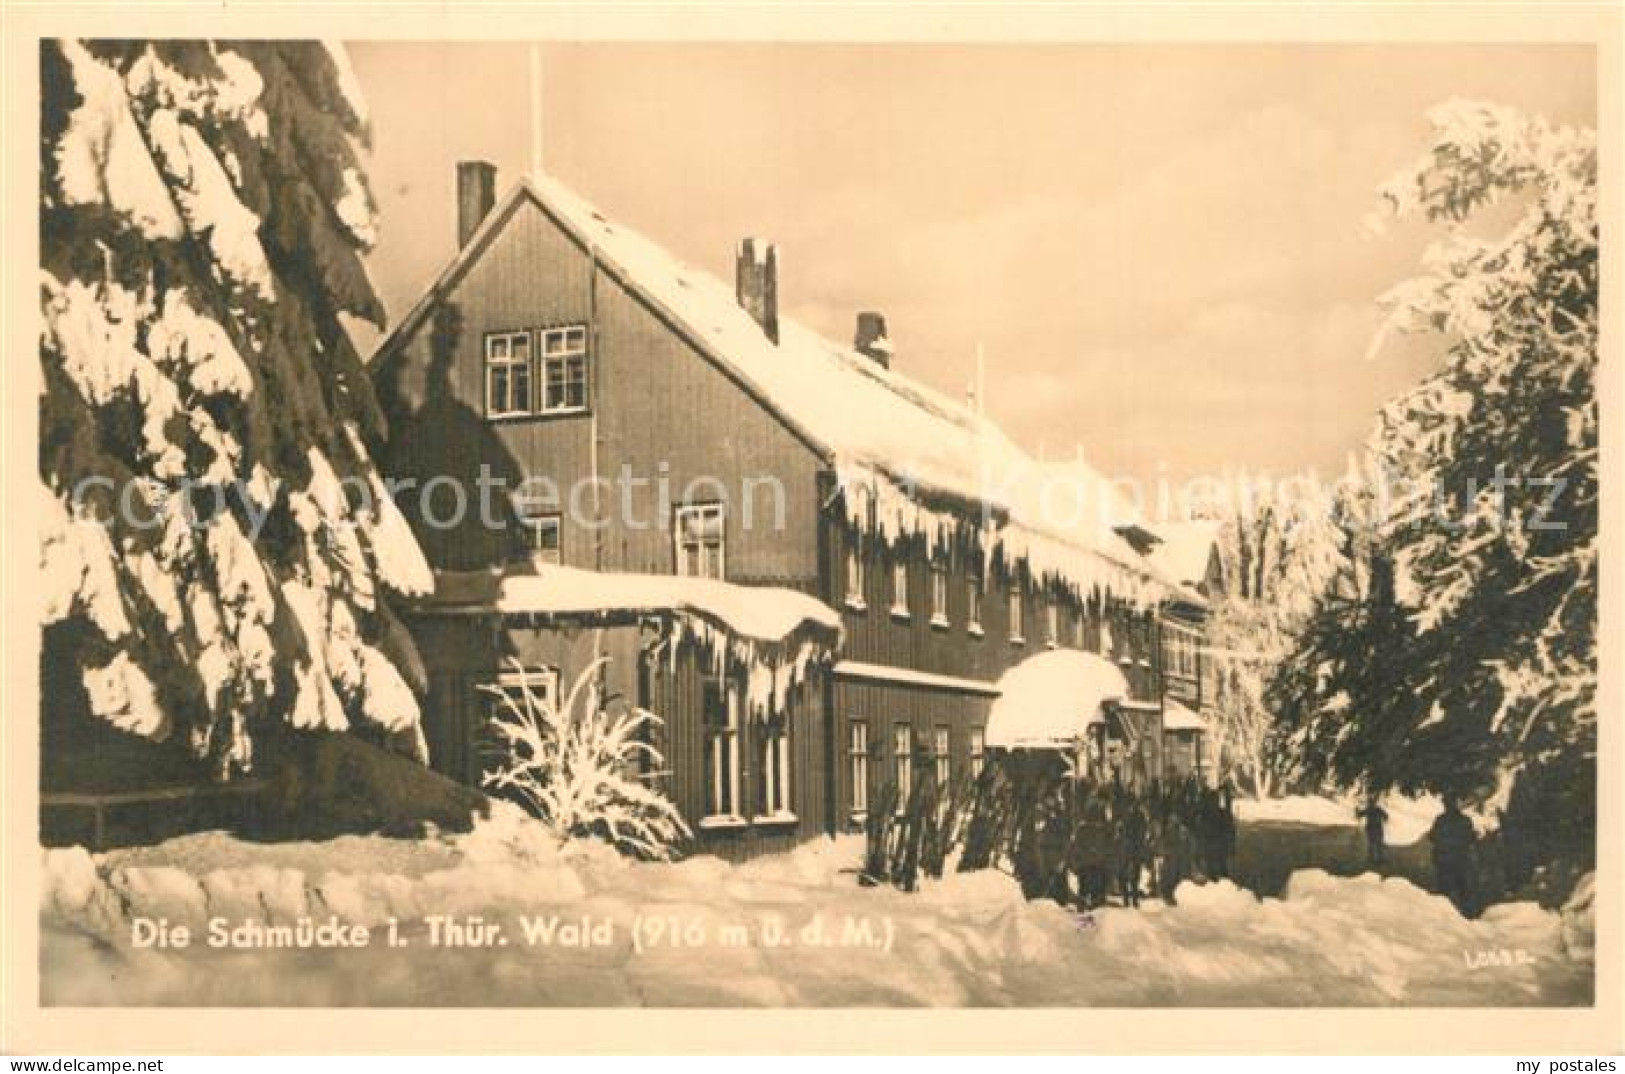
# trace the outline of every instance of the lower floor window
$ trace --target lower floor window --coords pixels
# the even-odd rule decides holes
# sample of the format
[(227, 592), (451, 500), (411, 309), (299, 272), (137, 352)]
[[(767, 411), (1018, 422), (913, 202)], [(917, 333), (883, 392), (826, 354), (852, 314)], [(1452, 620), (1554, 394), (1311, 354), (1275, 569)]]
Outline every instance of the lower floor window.
[(893, 743), (893, 756), (894, 780), (898, 797), (895, 811), (901, 815), (906, 809), (912, 790), (913, 749), (911, 727), (907, 724), (898, 724), (894, 726)]
[(713, 679), (706, 682), (704, 700), (705, 722), (706, 811), (707, 817), (738, 818), (740, 811), (739, 805), (740, 761), (738, 750), (739, 704), (737, 691), (720, 680)]
[(790, 797), (790, 742), (788, 722), (783, 715), (775, 715), (760, 722), (758, 738), (756, 815), (762, 817), (784, 816), (792, 813)]
[(498, 678), (496, 689), (502, 699), (494, 703), (500, 706), (510, 705), (522, 712), (527, 710), (527, 704), (533, 704), (551, 713), (557, 703), (559, 678), (557, 670), (549, 667), (527, 667), (522, 670), (501, 673)]
[(984, 766), (985, 744), (985, 735), (982, 727), (972, 727), (969, 732), (969, 770), (973, 778), (980, 776)]
[(869, 806), (870, 761), (869, 752), (869, 728), (867, 723), (861, 720), (853, 720), (849, 725), (848, 748), (848, 758), (851, 787), (851, 809), (854, 814), (866, 814)]
[(946, 789), (950, 783), (952, 770), (950, 745), (951, 739), (949, 726), (938, 726), (934, 728), (933, 747), (933, 760), (935, 781), (939, 789)]

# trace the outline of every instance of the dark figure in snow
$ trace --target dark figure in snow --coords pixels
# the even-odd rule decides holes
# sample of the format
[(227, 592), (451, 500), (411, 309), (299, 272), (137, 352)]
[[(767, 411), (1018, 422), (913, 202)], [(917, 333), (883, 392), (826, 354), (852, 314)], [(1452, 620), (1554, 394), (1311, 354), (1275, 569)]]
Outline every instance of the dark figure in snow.
[(1195, 854), (1194, 840), (1189, 829), (1179, 816), (1169, 813), (1160, 830), (1157, 880), (1157, 893), (1167, 903), (1174, 904), (1174, 894), (1180, 883), (1190, 878)]
[(1084, 799), (1081, 809), (1082, 816), (1074, 834), (1071, 867), (1077, 878), (1079, 902), (1081, 909), (1095, 909), (1105, 903), (1110, 884), (1110, 864), (1112, 835), (1107, 802), (1092, 795)]
[(1132, 797), (1123, 796), (1117, 842), (1117, 875), (1120, 895), (1125, 906), (1138, 907), (1142, 895), (1140, 887), (1141, 875), (1149, 855), (1150, 843), (1146, 817), (1142, 804)]
[(1369, 796), (1365, 806), (1356, 810), (1356, 818), (1364, 820), (1364, 831), (1367, 844), (1369, 864), (1375, 866), (1383, 863), (1385, 847), (1385, 826), (1388, 816), (1379, 803), (1378, 796), (1374, 793)]
[(1200, 794), (1196, 810), (1196, 832), (1202, 869), (1205, 877), (1212, 880), (1228, 876), (1228, 856), (1234, 837), (1233, 820), (1221, 790), (1207, 789)]
[(1454, 796), (1445, 796), (1444, 810), (1430, 828), (1429, 837), (1437, 892), (1446, 896), (1464, 916), (1470, 916), (1472, 911), (1471, 879), (1473, 867), (1473, 851), (1476, 837), (1472, 822), (1461, 812)]

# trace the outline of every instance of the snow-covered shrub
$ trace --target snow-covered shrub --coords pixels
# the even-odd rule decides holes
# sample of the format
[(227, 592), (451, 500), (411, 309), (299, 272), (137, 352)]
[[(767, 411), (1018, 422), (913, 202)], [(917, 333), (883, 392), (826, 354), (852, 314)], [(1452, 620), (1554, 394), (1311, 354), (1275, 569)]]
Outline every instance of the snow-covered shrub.
[(495, 700), (491, 727), (501, 754), (496, 768), (484, 772), (483, 784), (495, 793), (516, 799), (563, 838), (596, 837), (636, 856), (666, 860), (691, 833), (673, 803), (648, 783), (665, 762), (658, 750), (640, 737), (644, 729), (662, 722), (654, 713), (635, 708), (613, 711), (605, 704), (599, 672), (609, 659), (602, 656), (578, 675), (563, 703), (551, 703), (524, 680), (516, 695), (494, 687), (485, 687)]

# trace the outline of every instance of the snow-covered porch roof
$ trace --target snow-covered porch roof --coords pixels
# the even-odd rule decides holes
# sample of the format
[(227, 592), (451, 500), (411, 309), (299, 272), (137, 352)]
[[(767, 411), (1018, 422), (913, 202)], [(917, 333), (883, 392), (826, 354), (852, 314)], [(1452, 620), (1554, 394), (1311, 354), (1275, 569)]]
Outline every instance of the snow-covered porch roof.
[(1069, 748), (1085, 737), (1090, 726), (1104, 720), (1103, 705), (1127, 697), (1129, 686), (1120, 668), (1099, 655), (1060, 648), (1033, 656), (1007, 671), (998, 681), (999, 697), (992, 703), (984, 738), (990, 748)]
[(1200, 715), (1172, 697), (1167, 697), (1165, 701), (1163, 713), (1163, 731), (1192, 731), (1203, 733), (1207, 732), (1207, 725)]
[(697, 618), (732, 636), (757, 642), (786, 643), (798, 638), (821, 638), (833, 647), (840, 635), (840, 618), (831, 608), (809, 595), (789, 588), (739, 585), (715, 579), (652, 574), (601, 572), (532, 562), (502, 571), (436, 572), (434, 593), (416, 603), (417, 611), (441, 614), (532, 616), (562, 620), (605, 620), (643, 615), (677, 615)]

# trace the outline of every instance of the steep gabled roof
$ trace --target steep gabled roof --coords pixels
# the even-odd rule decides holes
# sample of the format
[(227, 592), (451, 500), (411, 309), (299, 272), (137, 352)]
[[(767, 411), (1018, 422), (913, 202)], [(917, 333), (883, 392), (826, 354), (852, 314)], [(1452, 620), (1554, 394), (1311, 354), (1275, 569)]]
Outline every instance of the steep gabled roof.
[(1056, 476), (1034, 461), (996, 425), (964, 404), (781, 316), (777, 344), (738, 303), (732, 287), (702, 269), (685, 264), (645, 237), (610, 220), (554, 178), (525, 178), (507, 194), (378, 350), (382, 357), (411, 335), (522, 204), (530, 201), (582, 246), (597, 263), (834, 467), (845, 485), (876, 483), (904, 492), (906, 499), (946, 499), (974, 509), (988, 508), (1010, 530), (1025, 531), (1018, 547), (1051, 573), (1098, 584), (1099, 571), (1060, 569), (1071, 556), (1095, 557), (1135, 579), (1134, 588), (1149, 584), (1173, 596), (1179, 583), (1137, 552), (1113, 530), (1136, 520), (1111, 518), (1121, 507), (1105, 490), (1108, 483), (1091, 470), (1088, 494), (1106, 504), (1076, 518), (1046, 519), (1043, 499), (1035, 490)]

